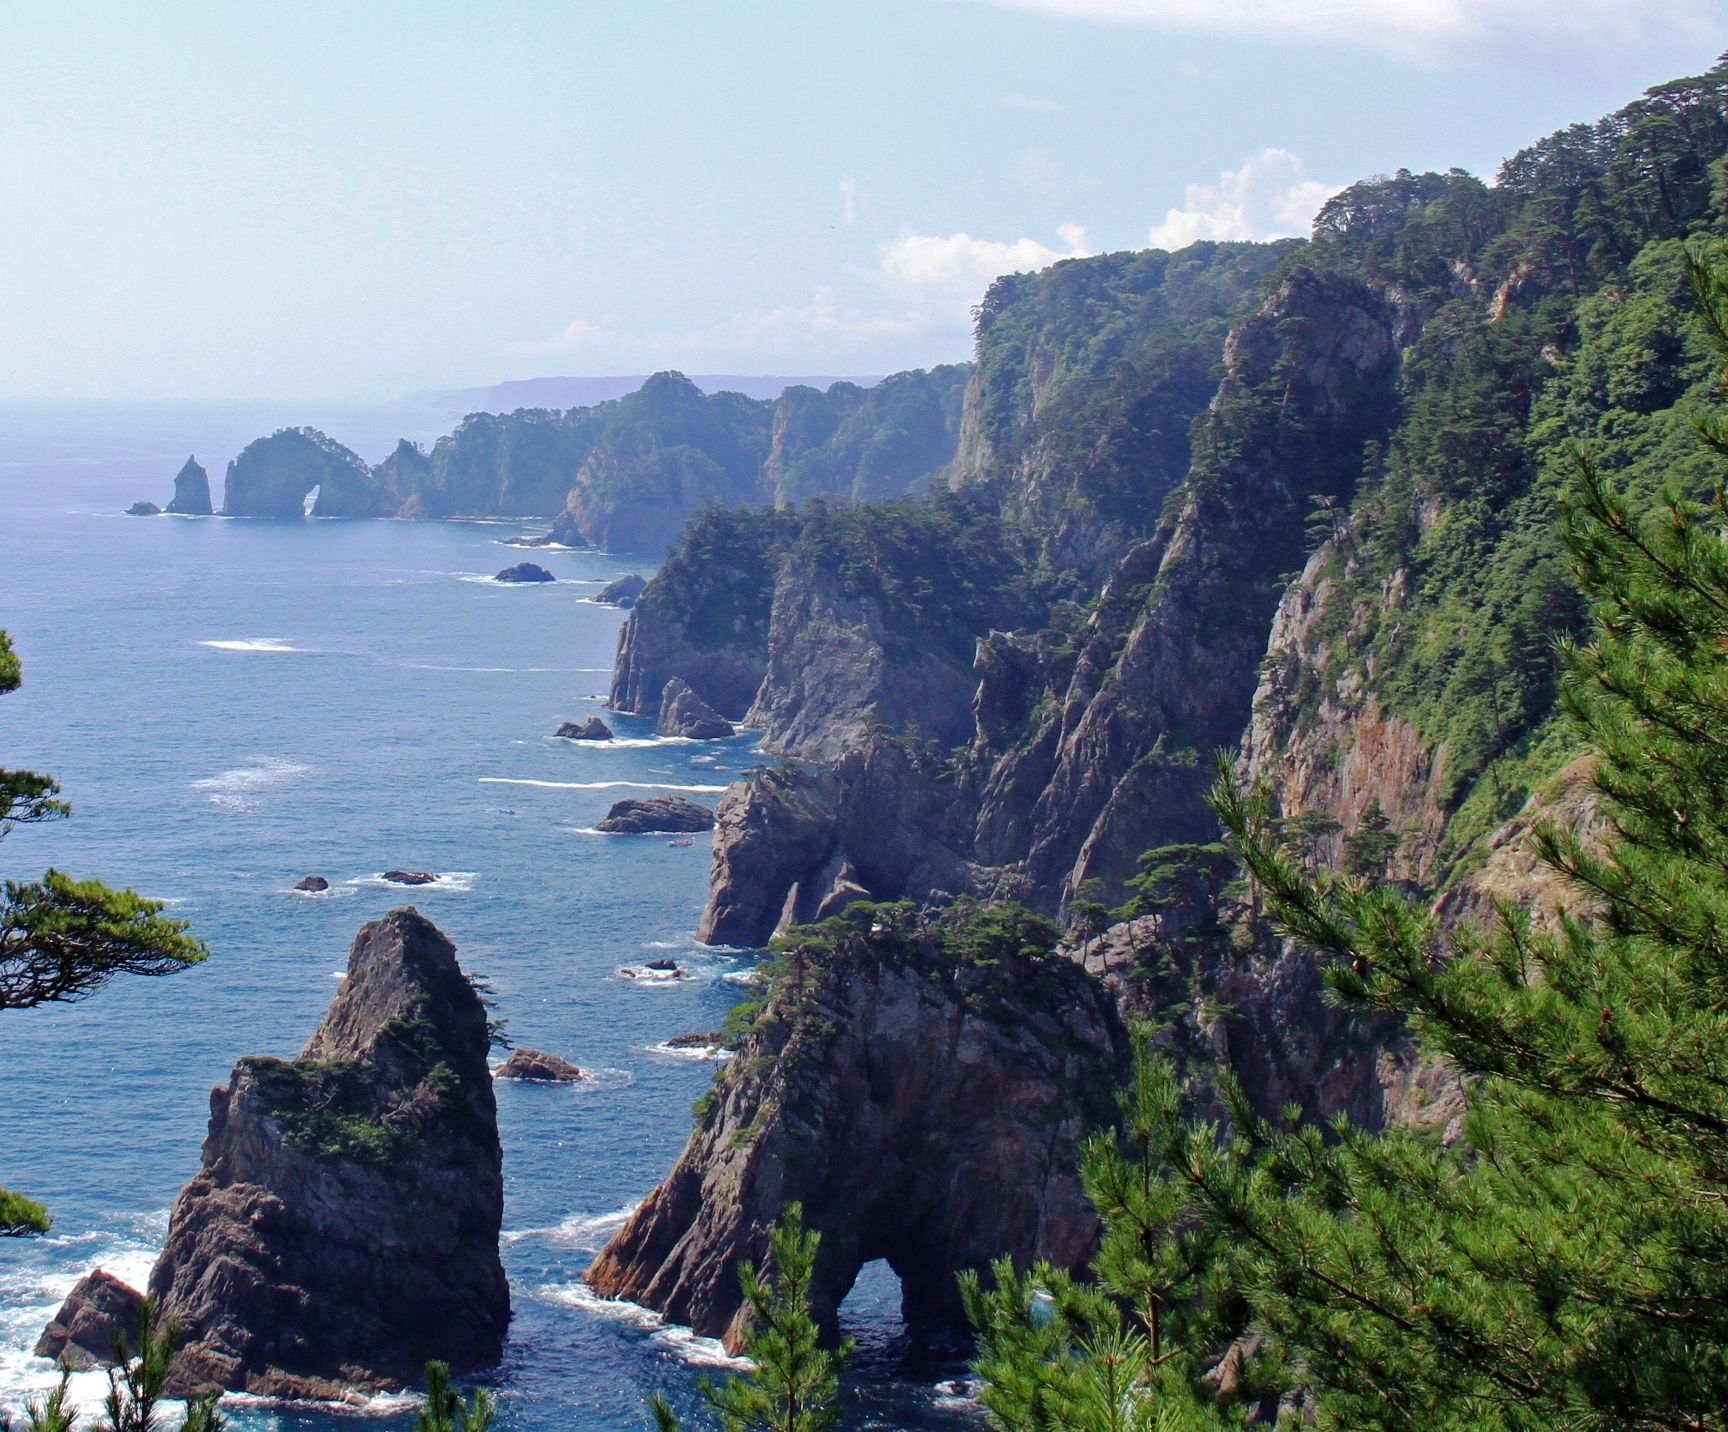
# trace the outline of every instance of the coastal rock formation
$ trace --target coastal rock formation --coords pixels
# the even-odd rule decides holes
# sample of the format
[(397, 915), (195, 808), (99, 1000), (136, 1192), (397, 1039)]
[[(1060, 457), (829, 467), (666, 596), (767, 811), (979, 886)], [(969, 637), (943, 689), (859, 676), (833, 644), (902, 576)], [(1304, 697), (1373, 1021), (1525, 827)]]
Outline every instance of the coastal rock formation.
[(700, 739), (725, 739), (736, 735), (735, 728), (696, 693), (682, 678), (674, 677), (665, 686), (662, 693), (656, 730), (656, 735)]
[(373, 517), (393, 515), (401, 500), (378, 480), (359, 455), (315, 429), (303, 427), (280, 430), (271, 436), (254, 440), (227, 467), (223, 511), (226, 516), (296, 519), (306, 514), (306, 498), (317, 490), (310, 515), (321, 517)]
[(183, 1391), (209, 1385), (273, 1396), (332, 1398), (351, 1388), (399, 1387), (418, 1379), (428, 1358), (468, 1370), (497, 1360), (509, 1316), (509, 1297), (498, 1249), (502, 1204), (501, 1154), (488, 1058), (487, 1009), (459, 967), (450, 941), (413, 909), (401, 909), (363, 927), (353, 943), (346, 979), (320, 1026), (295, 1062), (252, 1056), (237, 1063), (230, 1083), (213, 1091), (201, 1171), (175, 1201), (166, 1244), (149, 1280), (162, 1319), (180, 1322), (187, 1337), (174, 1365), (173, 1388)]
[(313, 893), (323, 892), (329, 890), (329, 882), (327, 878), (316, 875), (308, 875), (295, 884), (294, 889), (298, 891)]
[(407, 886), (420, 886), (436, 883), (439, 878), (436, 873), (424, 871), (412, 871), (394, 869), (383, 872), (380, 878), (389, 883)]
[(614, 733), (599, 716), (590, 716), (579, 722), (563, 722), (553, 734), (559, 738), (578, 741), (603, 742), (614, 740)]
[(593, 599), (597, 603), (628, 609), (633, 607), (647, 585), (646, 579), (635, 573), (630, 573), (606, 585)]
[(680, 796), (669, 794), (645, 799), (625, 799), (614, 803), (596, 828), (602, 832), (630, 834), (701, 832), (711, 830), (715, 823), (714, 811)]
[(1077, 1140), (1113, 1117), (1110, 1093), (1121, 1072), (1122, 1031), (1108, 997), (1073, 964), (1003, 955), (1003, 964), (983, 967), (955, 957), (922, 932), (859, 929), (832, 949), (791, 955), (786, 980), (776, 988), (704, 1102), (696, 1130), (669, 1178), (652, 1192), (597, 1258), (586, 1279), (599, 1294), (642, 1303), (736, 1349), (744, 1332), (736, 1265), (744, 1257), (765, 1263), (770, 1230), (787, 1201), (801, 1201), (807, 1225), (823, 1236), (810, 1297), (816, 1317), (832, 1335), (836, 1310), (864, 1263), (885, 1258), (901, 1280), (904, 1317), (916, 1336), (952, 1335), (965, 1325), (954, 1274), (1007, 1253), (1022, 1267), (1038, 1257), (1076, 1268), (1094, 1247), (1097, 1223), (1077, 1179)]
[(79, 1369), (87, 1369), (114, 1356), (117, 1343), (135, 1344), (143, 1295), (99, 1267), (80, 1279), (33, 1347), (33, 1354)]
[(522, 561), (498, 572), (493, 580), (503, 583), (549, 583), (555, 581), (553, 574), (537, 564)]
[(139, 516), (146, 516), (161, 515), (162, 509), (155, 504), (146, 500), (141, 500), (132, 504), (126, 511), (126, 515)]
[(578, 1082), (586, 1077), (577, 1066), (557, 1056), (525, 1047), (514, 1049), (494, 1074), (494, 1079), (510, 1079), (534, 1082)]
[(208, 474), (194, 456), (190, 456), (174, 478), (174, 495), (165, 510), (170, 514), (200, 516), (212, 515), (213, 507)]

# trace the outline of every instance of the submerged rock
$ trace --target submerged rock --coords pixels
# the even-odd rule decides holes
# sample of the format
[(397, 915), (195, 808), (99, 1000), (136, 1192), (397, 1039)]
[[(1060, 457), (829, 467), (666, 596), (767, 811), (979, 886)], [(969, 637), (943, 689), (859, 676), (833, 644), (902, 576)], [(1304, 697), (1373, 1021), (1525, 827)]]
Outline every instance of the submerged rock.
[(704, 1049), (724, 1047), (726, 1037), (722, 1031), (702, 1033), (692, 1033), (675, 1036), (664, 1041), (665, 1047), (671, 1049)]
[(676, 795), (664, 795), (643, 800), (626, 799), (615, 802), (596, 828), (608, 833), (706, 832), (714, 827), (715, 812), (695, 802)]
[(436, 883), (439, 877), (436, 873), (422, 871), (386, 870), (381, 877), (384, 881), (405, 886), (421, 886)]
[(141, 500), (131, 505), (126, 511), (126, 515), (139, 516), (146, 516), (161, 515), (162, 509), (152, 502)]
[(514, 1050), (494, 1074), (494, 1079), (511, 1079), (536, 1082), (578, 1082), (586, 1077), (577, 1066), (555, 1055), (525, 1047)]
[(174, 479), (174, 494), (165, 511), (171, 514), (207, 516), (212, 514), (213, 510), (208, 474), (193, 455), (189, 457)]
[(736, 1267), (742, 1257), (764, 1264), (771, 1229), (788, 1201), (802, 1202), (807, 1226), (823, 1236), (810, 1293), (814, 1314), (832, 1334), (838, 1307), (864, 1263), (885, 1258), (901, 1280), (904, 1319), (915, 1337), (951, 1335), (965, 1326), (955, 1274), (1009, 1254), (1020, 1268), (1042, 1257), (1065, 1269), (1082, 1265), (1095, 1245), (1097, 1220), (1077, 1177), (1078, 1142), (1087, 1131), (1110, 1123), (1127, 1040), (1108, 995), (1071, 963), (1004, 954), (1000, 963), (970, 965), (943, 954), (918, 934), (860, 932), (829, 950), (788, 953), (786, 978), (778, 984), (699, 1112), (699, 1123), (676, 1167), (603, 1250), (585, 1277), (601, 1296), (638, 1302), (736, 1349), (745, 1323)]
[(324, 1398), (407, 1385), (435, 1358), (463, 1371), (496, 1361), (510, 1316), (509, 1295), (498, 1250), (502, 1200), (501, 1154), (490, 1070), (487, 1010), (457, 963), (454, 947), (427, 919), (407, 907), (363, 927), (353, 943), (346, 979), (321, 1024), (295, 1062), (252, 1056), (237, 1063), (229, 1086), (214, 1089), (201, 1171), (175, 1202), (165, 1247), (149, 1280), (162, 1320), (179, 1322), (186, 1335), (170, 1384), (176, 1394), (211, 1385), (269, 1396)]
[(330, 882), (324, 877), (316, 875), (308, 875), (296, 883), (294, 890), (315, 893), (328, 891)]
[(657, 735), (702, 739), (725, 739), (736, 735), (735, 728), (681, 678), (675, 677), (666, 683), (662, 693), (656, 730)]
[(596, 602), (626, 609), (632, 608), (647, 585), (646, 579), (632, 572), (607, 585), (593, 598)]
[(49, 1358), (79, 1370), (87, 1369), (114, 1356), (118, 1342), (135, 1345), (142, 1294), (99, 1267), (80, 1279), (45, 1329), (33, 1350), (35, 1356)]
[(503, 583), (549, 583), (555, 581), (553, 574), (536, 564), (528, 562), (522, 562), (502, 570), (496, 574), (494, 580)]
[(614, 739), (614, 734), (604, 721), (598, 716), (591, 716), (579, 722), (563, 722), (554, 733), (556, 737), (572, 740), (604, 742)]

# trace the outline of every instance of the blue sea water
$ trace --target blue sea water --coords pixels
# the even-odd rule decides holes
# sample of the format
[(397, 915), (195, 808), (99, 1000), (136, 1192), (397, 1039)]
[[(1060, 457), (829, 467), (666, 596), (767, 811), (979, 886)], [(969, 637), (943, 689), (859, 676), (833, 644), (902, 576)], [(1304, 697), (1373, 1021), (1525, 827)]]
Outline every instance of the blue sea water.
[[(603, 710), (621, 614), (589, 600), (606, 580), (652, 567), (658, 555), (539, 551), (554, 585), (502, 587), (488, 577), (522, 555), (500, 541), (534, 524), (351, 522), (281, 523), (122, 516), (134, 499), (167, 500), (178, 464), (195, 450), (220, 491), (222, 464), (251, 437), (288, 422), (313, 421), (375, 461), (401, 436), (433, 438), (451, 415), (402, 409), (326, 413), (203, 406), (0, 408), (0, 618), (24, 663), (25, 687), (0, 701), (0, 764), (53, 772), (75, 808), (72, 820), (18, 829), (0, 843), (0, 877), (33, 878), (48, 866), (131, 886), (164, 902), (210, 946), (206, 964), (166, 979), (122, 979), (81, 1004), (0, 1014), (0, 1181), (48, 1204), (57, 1222), (47, 1239), (0, 1241), (0, 1408), (17, 1409), (55, 1376), (29, 1347), (76, 1277), (98, 1264), (140, 1284), (161, 1243), (172, 1198), (197, 1169), (211, 1089), (243, 1054), (294, 1055), (333, 996), (356, 928), (393, 907), (412, 902), (452, 936), (465, 969), (486, 975), (513, 1040), (570, 1058), (597, 1076), (578, 1087), (497, 1086), (506, 1180), (504, 1251), (516, 1315), (496, 1385), (507, 1432), (646, 1427), (642, 1397), (663, 1387), (687, 1410), (698, 1370), (726, 1366), (721, 1349), (629, 1306), (597, 1304), (579, 1280), (594, 1251), (675, 1160), (714, 1064), (657, 1049), (671, 1035), (718, 1028), (754, 963), (751, 952), (703, 949), (691, 937), (706, 888), (708, 842), (593, 834), (609, 803), (623, 795), (677, 789), (709, 801), (757, 760), (750, 737), (703, 743), (656, 742), (646, 722), (605, 713), (623, 741), (607, 749), (554, 740), (557, 723)], [(905, 1371), (892, 1278), (868, 1269), (845, 1311), (863, 1346), (852, 1421), (859, 1427), (951, 1426), (961, 1416), (931, 1385), (948, 1370)], [(382, 1398), (363, 1411), (237, 1404), (231, 1414), (242, 1430), (406, 1424), (410, 1404)], [(668, 953), (693, 977), (650, 985), (619, 970)], [(438, 884), (407, 891), (377, 879), (390, 867), (439, 871)], [(102, 1385), (94, 1373), (76, 1380), (76, 1397), (94, 1413)], [(292, 891), (307, 873), (331, 880), (325, 896)]]

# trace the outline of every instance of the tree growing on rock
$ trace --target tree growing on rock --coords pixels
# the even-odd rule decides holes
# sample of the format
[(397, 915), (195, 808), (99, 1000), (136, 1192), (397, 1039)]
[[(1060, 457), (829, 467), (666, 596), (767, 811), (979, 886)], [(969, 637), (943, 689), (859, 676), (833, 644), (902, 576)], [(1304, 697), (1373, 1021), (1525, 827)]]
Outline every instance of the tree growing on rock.
[[(186, 933), (185, 923), (161, 917), (161, 905), (127, 890), (115, 890), (95, 880), (79, 881), (51, 868), (39, 882), (7, 881), (0, 890), (0, 1011), (82, 999), (122, 972), (153, 975), (172, 973), (205, 958), (205, 948)], [(29, 771), (0, 768), (0, 839), (16, 828), (70, 815), (70, 805), (59, 798), (59, 786), (51, 777)], [(46, 1231), (50, 1220), (40, 1205), (0, 1188), (0, 1236)], [(0, 630), (0, 695), (15, 691), (21, 683), (20, 665), (6, 633)]]

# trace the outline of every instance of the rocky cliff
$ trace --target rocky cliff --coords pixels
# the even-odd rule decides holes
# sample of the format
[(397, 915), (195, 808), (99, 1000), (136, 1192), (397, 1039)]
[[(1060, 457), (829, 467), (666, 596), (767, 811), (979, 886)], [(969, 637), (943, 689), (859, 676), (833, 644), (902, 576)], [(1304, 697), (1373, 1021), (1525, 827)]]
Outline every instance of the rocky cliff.
[(696, 1130), (678, 1164), (607, 1246), (586, 1276), (601, 1295), (631, 1299), (737, 1347), (743, 1332), (736, 1264), (743, 1257), (766, 1263), (770, 1230), (787, 1201), (802, 1201), (808, 1226), (823, 1235), (811, 1296), (816, 1318), (832, 1333), (837, 1308), (864, 1263), (883, 1258), (900, 1278), (906, 1323), (919, 1337), (954, 1336), (964, 1325), (954, 1274), (1008, 1253), (1022, 1266), (1038, 1257), (1075, 1267), (1090, 1254), (1097, 1228), (1077, 1176), (1077, 1141), (1111, 1115), (1111, 1091), (1122, 1071), (1123, 1033), (1109, 998), (1073, 964), (1027, 952), (1011, 937), (968, 944), (953, 931), (900, 912), (860, 923), (837, 922), (824, 942), (794, 949), (701, 1110)]
[(187, 1335), (173, 1372), (178, 1389), (209, 1385), (273, 1396), (332, 1397), (352, 1388), (398, 1387), (418, 1379), (428, 1358), (471, 1369), (497, 1360), (509, 1317), (509, 1296), (497, 1248), (502, 1208), (501, 1155), (488, 1059), (487, 1012), (443, 934), (411, 908), (364, 926), (353, 943), (346, 979), (320, 1026), (294, 1062), (253, 1056), (239, 1062), (228, 1085), (214, 1090), (201, 1170), (174, 1204), (166, 1245), (149, 1280), (162, 1317), (179, 1322)]
[(174, 479), (174, 495), (164, 511), (171, 514), (209, 516), (213, 511), (208, 474), (193, 455), (189, 457)]
[(306, 514), (306, 499), (316, 492), (310, 515), (324, 517), (372, 517), (392, 515), (400, 505), (400, 498), (384, 487), (358, 455), (314, 428), (288, 428), (252, 442), (228, 465), (225, 482), (223, 513), (228, 516), (297, 519)]

